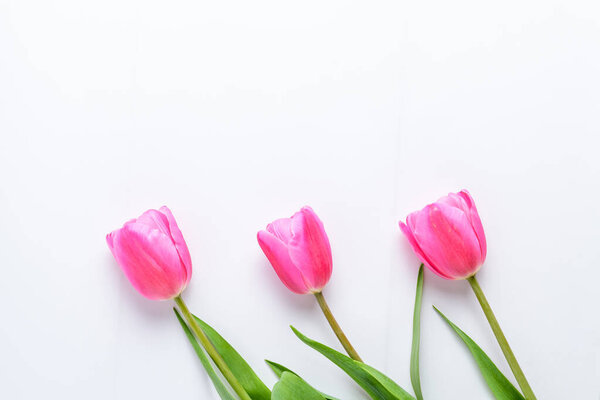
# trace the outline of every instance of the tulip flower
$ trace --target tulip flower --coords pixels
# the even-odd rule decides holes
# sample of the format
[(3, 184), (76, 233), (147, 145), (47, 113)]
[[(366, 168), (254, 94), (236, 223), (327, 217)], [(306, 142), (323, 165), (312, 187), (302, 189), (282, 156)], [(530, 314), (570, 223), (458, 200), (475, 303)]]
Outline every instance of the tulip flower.
[(258, 241), (261, 248), (271, 263), (276, 273), (287, 288), (296, 293), (301, 294), (315, 293), (320, 292), (330, 279), (332, 271), (332, 257), (330, 245), (322, 223), (310, 207), (304, 207), (290, 218), (279, 219), (267, 225), (266, 230), (258, 231)]
[(123, 227), (108, 234), (106, 238), (109, 248), (123, 271), (136, 290), (146, 297), (153, 300), (163, 300), (175, 298), (185, 289), (192, 275), (191, 257), (184, 239), (170, 210), (164, 206), (157, 210), (148, 210), (138, 218), (126, 222)]
[(151, 209), (145, 212), (138, 218), (126, 222), (123, 227), (112, 232), (106, 236), (108, 246), (116, 260), (134, 288), (145, 297), (152, 300), (162, 300), (173, 299), (180, 309), (192, 331), (240, 398), (244, 400), (251, 400), (249, 396), (198, 324), (181, 297), (182, 293), (191, 279), (192, 272), (191, 257), (185, 241), (172, 213), (167, 207), (163, 206), (158, 210)]
[(322, 291), (330, 279), (332, 271), (332, 256), (330, 244), (322, 222), (311, 208), (306, 206), (289, 218), (278, 219), (267, 225), (266, 229), (258, 232), (257, 237), (260, 246), (278, 276), (284, 285), (293, 292), (299, 294), (314, 294), (331, 327), (350, 357), (357, 360), (361, 361), (360, 357), (350, 343), (338, 324), (324, 298)]
[(400, 227), (420, 260), (434, 272), (441, 277), (454, 280), (467, 278), (474, 275), (479, 269), (485, 260), (487, 249), (485, 236), (480, 218), (473, 200), (467, 190), (456, 193), (452, 193), (427, 206), (422, 210), (411, 213), (407, 218), (406, 223), (400, 222)]
[(514, 375), (527, 400), (535, 400), (535, 396), (508, 342), (475, 276), (485, 260), (487, 251), (487, 244), (481, 221), (474, 202), (468, 191), (463, 190), (458, 193), (451, 193), (419, 211), (411, 213), (406, 219), (406, 223), (400, 222), (400, 227), (418, 258), (435, 273), (443, 278), (453, 280), (466, 279), (470, 284), (478, 300)]

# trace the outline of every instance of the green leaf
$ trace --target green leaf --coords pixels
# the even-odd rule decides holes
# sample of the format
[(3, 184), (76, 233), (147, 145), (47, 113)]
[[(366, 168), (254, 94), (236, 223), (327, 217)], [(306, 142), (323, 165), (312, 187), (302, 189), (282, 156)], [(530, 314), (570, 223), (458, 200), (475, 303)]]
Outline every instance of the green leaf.
[(271, 392), (265, 384), (260, 379), (248, 364), (240, 355), (222, 336), (206, 323), (194, 315), (194, 317), (206, 335), (214, 346), (234, 375), (248, 394), (254, 400), (271, 400)]
[(402, 389), (385, 375), (373, 368), (363, 363), (354, 360), (330, 348), (303, 335), (293, 327), (291, 327), (298, 338), (306, 344), (319, 352), (343, 370), (375, 400), (414, 400), (414, 398)]
[(420, 380), (419, 363), (420, 331), (420, 318), (422, 302), (422, 298), (424, 279), (424, 266), (422, 263), (419, 269), (417, 283), (413, 319), (413, 331), (411, 355), (410, 366), (410, 375), (412, 386), (416, 396), (417, 400), (423, 400)]
[(173, 308), (178, 320), (182, 327), (188, 339), (192, 345), (213, 384), (222, 400), (236, 400), (220, 377), (212, 366), (208, 356), (206, 354), (179, 313), (177, 309)]
[(476, 362), (486, 382), (497, 400), (525, 400), (524, 396), (518, 391), (510, 381), (506, 378), (485, 353), (470, 337), (454, 324), (439, 310), (434, 305), (434, 308), (439, 314), (450, 326), (464, 342), (467, 346)]
[(273, 362), (269, 360), (265, 360), (265, 361), (270, 368), (271, 368), (278, 378), (282, 378), (281, 377), (284, 372), (289, 372), (294, 374), (297, 375), (296, 373), (284, 366), (280, 364)]
[[(282, 378), (281, 377), (284, 372), (288, 372), (298, 376), (295, 372), (280, 364), (268, 360), (264, 360), (274, 372), (277, 376), (278, 378)], [(319, 392), (325, 399), (330, 400), (340, 400), (336, 398), (319, 391)]]
[(271, 400), (325, 400), (325, 398), (315, 389), (308, 384), (303, 379), (292, 373), (285, 371), (282, 375), (280, 380), (274, 385)]
[(375, 378), (389, 391), (398, 399), (403, 400), (414, 400), (414, 397), (407, 392), (395, 382), (390, 378), (381, 372), (374, 368), (366, 364), (361, 363), (361, 367)]

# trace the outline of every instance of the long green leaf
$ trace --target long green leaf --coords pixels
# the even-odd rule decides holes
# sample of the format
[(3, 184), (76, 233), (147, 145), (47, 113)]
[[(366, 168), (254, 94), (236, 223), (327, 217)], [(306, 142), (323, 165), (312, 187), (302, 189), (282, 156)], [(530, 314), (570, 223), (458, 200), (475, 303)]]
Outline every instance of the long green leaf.
[(295, 372), (280, 364), (269, 360), (265, 360), (265, 361), (270, 368), (271, 368), (278, 378), (282, 378), (281, 377), (284, 372), (289, 372), (294, 374), (297, 375)]
[(463, 341), (467, 346), (478, 366), (486, 382), (497, 400), (525, 400), (524, 396), (517, 390), (511, 382), (507, 379), (486, 354), (469, 336), (454, 324), (439, 310), (434, 305), (434, 308), (439, 314), (449, 325)]
[(417, 400), (423, 400), (420, 378), (419, 365), (420, 330), (420, 317), (422, 305), (422, 297), (424, 281), (424, 266), (422, 263), (419, 269), (417, 283), (413, 319), (413, 331), (411, 355), (410, 366), (410, 374), (412, 386), (416, 396)]
[(214, 346), (234, 375), (238, 380), (250, 397), (254, 400), (271, 400), (271, 392), (265, 384), (260, 379), (248, 364), (241, 356), (219, 333), (206, 323), (194, 315), (194, 317), (202, 329)]
[(182, 327), (188, 339), (192, 345), (195, 351), (213, 384), (222, 400), (236, 400), (220, 377), (216, 372), (204, 351), (181, 316), (175, 307), (174, 311), (178, 320)]
[(354, 360), (327, 346), (313, 340), (303, 335), (293, 327), (291, 327), (298, 338), (306, 344), (319, 352), (343, 370), (375, 400), (413, 400), (415, 399), (403, 390), (390, 379), (383, 374), (371, 367), (363, 363)]
[(272, 396), (272, 400), (326, 400), (317, 390), (312, 387), (301, 378), (294, 374), (286, 371), (282, 374), (281, 379), (277, 382), (273, 388)]
[[(281, 377), (284, 372), (288, 372), (298, 376), (295, 372), (280, 364), (268, 360), (264, 360), (274, 372), (277, 376), (278, 378), (282, 378)], [(320, 394), (328, 400), (340, 400), (336, 398), (319, 391)]]
[(374, 368), (366, 364), (362, 364), (361, 367), (362, 368), (374, 377), (389, 391), (398, 399), (405, 400), (415, 400), (415, 398), (407, 392), (394, 381), (390, 378), (381, 372)]

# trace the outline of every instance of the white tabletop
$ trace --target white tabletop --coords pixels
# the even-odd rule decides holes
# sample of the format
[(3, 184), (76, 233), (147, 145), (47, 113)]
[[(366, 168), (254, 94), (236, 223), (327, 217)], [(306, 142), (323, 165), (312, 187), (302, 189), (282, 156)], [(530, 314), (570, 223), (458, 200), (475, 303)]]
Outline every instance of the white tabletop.
[[(313, 298), (291, 294), (281, 285), (256, 243), (256, 232), (275, 218), (287, 216), (308, 203), (323, 219), (334, 253), (334, 273), (325, 293), (340, 323), (362, 357), (410, 390), (409, 369), (412, 311), (418, 262), (397, 227), (398, 219), (449, 192), (469, 188), (477, 203), (488, 239), (488, 259), (478, 277), (531, 384), (539, 399), (597, 399), (600, 393), (600, 206), (600, 8), (595, 1), (361, 1), (220, 1), (0, 1), (0, 397), (7, 399), (218, 399), (174, 317), (169, 302), (149, 302), (136, 293), (119, 270), (105, 243), (104, 235), (149, 208), (169, 205), (178, 220), (192, 254), (194, 275), (185, 296), (191, 309), (213, 325), (242, 353), (270, 387), (276, 379), (262, 360), (267, 358), (287, 365), (321, 390), (347, 400), (367, 398), (355, 384), (327, 360), (298, 341), (287, 326), (292, 324), (309, 336), (339, 348)], [(475, 399), (492, 398), (468, 351), (431, 308), (434, 303), (478, 342), (508, 377), (513, 377), (467, 283), (445, 281), (427, 272), (422, 317), (422, 385), (426, 399)]]

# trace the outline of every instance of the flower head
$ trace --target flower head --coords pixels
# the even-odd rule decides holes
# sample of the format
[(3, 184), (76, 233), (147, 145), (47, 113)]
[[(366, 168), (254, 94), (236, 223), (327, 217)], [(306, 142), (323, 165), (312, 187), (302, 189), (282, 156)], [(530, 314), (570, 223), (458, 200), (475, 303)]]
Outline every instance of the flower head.
[(266, 229), (259, 231), (257, 237), (260, 246), (282, 282), (292, 291), (299, 294), (303, 294), (320, 292), (329, 280), (332, 272), (332, 257), (330, 245), (322, 223), (318, 217), (310, 207), (304, 207), (290, 218), (279, 219), (267, 225)]
[(139, 218), (126, 222), (123, 227), (108, 234), (106, 238), (108, 246), (116, 260), (135, 289), (147, 298), (154, 300), (162, 300), (174, 298), (184, 290), (192, 275), (191, 257), (183, 237), (171, 212), (167, 207), (163, 206), (158, 210), (151, 209), (142, 214)]
[(465, 189), (458, 193), (451, 193), (419, 211), (411, 213), (406, 219), (406, 223), (400, 222), (400, 227), (419, 259), (433, 271), (440, 276), (447, 279), (464, 279), (474, 275), (485, 261), (487, 249), (486, 240), (482, 224), (472, 197)]

